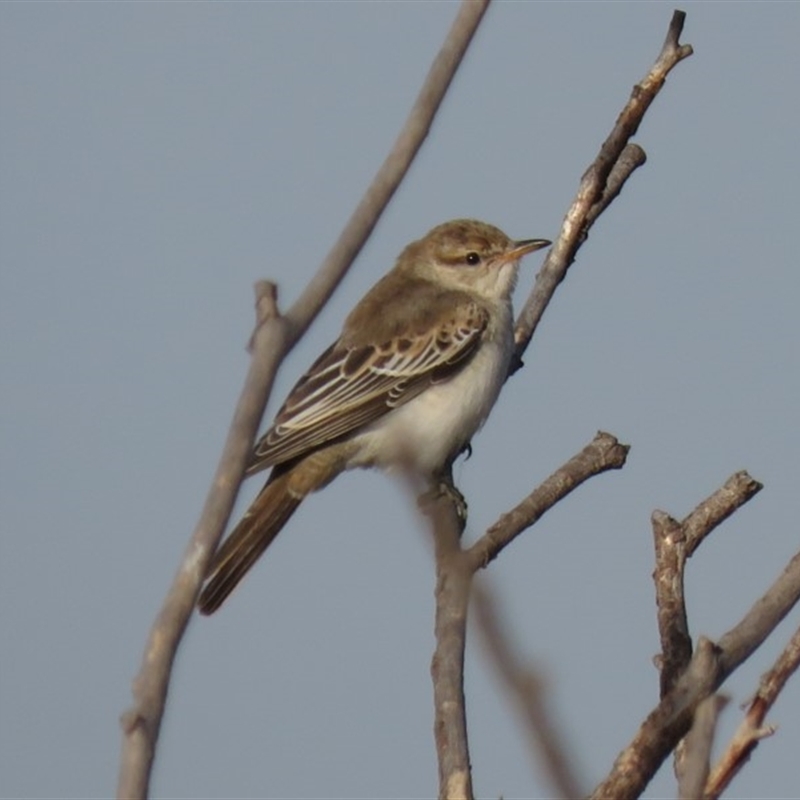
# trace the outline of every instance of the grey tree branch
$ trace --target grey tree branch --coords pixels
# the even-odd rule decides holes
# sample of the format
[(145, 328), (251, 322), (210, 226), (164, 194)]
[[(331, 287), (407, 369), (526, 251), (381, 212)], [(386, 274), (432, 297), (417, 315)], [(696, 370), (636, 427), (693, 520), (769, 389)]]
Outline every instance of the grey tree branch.
[(122, 800), (133, 800), (147, 797), (150, 777), (174, 659), (180, 642), (194, 608), (194, 603), (212, 553), (230, 515), (243, 474), (247, 456), (258, 427), (265, 403), (281, 358), (284, 329), (277, 311), (275, 286), (261, 281), (256, 287), (257, 326), (251, 342), (253, 356), (216, 472), (199, 520), (185, 551), (181, 564), (149, 634), (142, 664), (133, 684), (134, 705), (122, 715), (123, 743), (117, 796)]
[(692, 647), (683, 592), (685, 563), (708, 535), (739, 507), (750, 500), (762, 489), (763, 485), (749, 476), (747, 472), (741, 471), (731, 476), (720, 489), (704, 500), (680, 523), (662, 511), (656, 510), (652, 516), (656, 561), (654, 576), (658, 614), (658, 624), (662, 650), (659, 660), (661, 697), (665, 696), (688, 664), (692, 654)]
[(715, 694), (702, 700), (699, 704), (694, 716), (694, 721), (690, 730), (684, 740), (685, 744), (684, 753), (679, 773), (679, 800), (695, 800), (701, 797), (710, 769), (709, 763), (718, 716), (728, 701), (727, 697)]
[(336, 243), (305, 291), (283, 318), (277, 314), (274, 291), (266, 283), (257, 288), (259, 309), (268, 309), (259, 315), (258, 327), (252, 339), (251, 364), (203, 511), (187, 546), (184, 557), (148, 637), (140, 670), (133, 682), (133, 706), (121, 716), (123, 736), (117, 794), (125, 800), (135, 800), (148, 796), (149, 783), (175, 655), (190, 617), (209, 562), (225, 528), (242, 480), (245, 466), (278, 366), (326, 302), (362, 247), (426, 137), (436, 113), (487, 6), (488, 0), (462, 3), (452, 27), (427, 76), (419, 96), (393, 148)]
[(649, 107), (656, 97), (672, 68), (693, 53), (691, 45), (680, 45), (679, 40), (685, 20), (685, 12), (675, 11), (661, 52), (647, 75), (637, 84), (595, 160), (583, 175), (577, 194), (565, 216), (559, 237), (549, 251), (529, 296), (517, 319), (515, 330), (516, 349), (510, 375), (522, 366), (522, 357), (556, 288), (564, 278), (580, 247), (586, 239), (590, 228), (600, 214), (617, 195), (630, 175), (646, 161), (644, 151), (636, 145), (629, 145)]
[(779, 577), (736, 626), (722, 636), (716, 644), (701, 636), (687, 668), (654, 710), (649, 714), (628, 746), (619, 754), (609, 774), (591, 793), (592, 800), (623, 800), (637, 798), (645, 788), (665, 759), (691, 727), (698, 704), (717, 690), (722, 684), (763, 642), (770, 633), (800, 599), (800, 551), (792, 559)]
[(435, 649), (431, 665), (431, 671), (434, 693), (434, 733), (439, 769), (439, 800), (472, 800), (473, 794), (467, 732), (466, 708), (463, 681), (467, 615), (472, 576), (459, 543), (464, 521), (456, 512), (455, 505), (448, 496), (440, 494), (426, 509), (432, 520), (435, 551), (436, 575)]
[(630, 447), (620, 444), (612, 434), (599, 432), (590, 443), (549, 477), (514, 508), (500, 517), (465, 553), (470, 568), (473, 572), (488, 565), (502, 550), (522, 532), (533, 524), (549, 509), (578, 486), (592, 476), (611, 469), (620, 469), (624, 464)]
[(664, 697), (687, 666), (692, 656), (692, 642), (689, 632), (684, 595), (685, 535), (679, 522), (664, 512), (656, 510), (651, 517), (656, 556), (656, 567), (653, 574), (656, 590), (657, 616), (662, 652), (658, 659), (660, 678), (660, 697)]
[(691, 557), (702, 542), (716, 527), (763, 489), (763, 484), (753, 478), (745, 471), (738, 471), (725, 481), (722, 487), (700, 503), (681, 523), (686, 542), (686, 558)]

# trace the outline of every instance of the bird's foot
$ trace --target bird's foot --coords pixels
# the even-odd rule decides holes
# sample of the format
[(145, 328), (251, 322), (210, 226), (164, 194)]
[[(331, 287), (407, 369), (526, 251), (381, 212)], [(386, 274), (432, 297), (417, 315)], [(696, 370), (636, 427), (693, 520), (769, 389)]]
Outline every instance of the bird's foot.
[(451, 479), (441, 479), (436, 487), (439, 496), (444, 496), (454, 505), (457, 515), (462, 524), (465, 524), (468, 516), (468, 503), (463, 495), (454, 484)]
[(444, 475), (436, 478), (432, 481), (430, 488), (419, 496), (418, 505), (424, 513), (429, 513), (436, 502), (442, 498), (446, 499), (453, 505), (462, 530), (466, 524), (468, 513), (468, 505), (464, 496), (455, 486), (450, 476)]

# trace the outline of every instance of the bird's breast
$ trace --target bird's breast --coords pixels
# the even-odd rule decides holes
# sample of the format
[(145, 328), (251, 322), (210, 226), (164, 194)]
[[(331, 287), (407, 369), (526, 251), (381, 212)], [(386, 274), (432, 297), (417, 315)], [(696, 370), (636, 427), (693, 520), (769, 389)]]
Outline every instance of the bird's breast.
[(370, 425), (359, 437), (362, 445), (357, 463), (351, 466), (376, 466), (388, 468), (404, 465), (427, 477), (436, 473), (467, 444), (486, 419), (499, 394), (507, 374), (513, 347), (510, 308), (507, 317), (483, 343), (462, 370), (446, 381), (432, 385), (410, 401)]

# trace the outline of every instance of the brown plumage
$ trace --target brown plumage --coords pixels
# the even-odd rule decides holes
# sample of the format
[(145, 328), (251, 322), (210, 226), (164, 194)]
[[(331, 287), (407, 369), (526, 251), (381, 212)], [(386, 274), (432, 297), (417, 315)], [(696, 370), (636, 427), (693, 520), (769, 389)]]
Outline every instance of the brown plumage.
[(276, 475), (274, 470), (269, 480), (238, 524), (216, 553), (212, 563), (210, 573), (211, 577), (201, 594), (197, 604), (200, 612), (207, 615), (215, 612), (245, 574), (274, 539), (302, 501), (302, 497), (293, 497), (283, 486), (288, 480), (286, 474)]
[(504, 381), (513, 345), (510, 298), (520, 257), (550, 243), (543, 240), (513, 241), (494, 226), (470, 220), (459, 220), (439, 226), (404, 250), (393, 269), (374, 286), (348, 316), (339, 339), (322, 354), (291, 391), (273, 424), (255, 446), (246, 475), (273, 468), (264, 488), (213, 558), (197, 607), (206, 615), (216, 610), (277, 535), (306, 496), (323, 487), (345, 469), (374, 466), (389, 468), (400, 463), (427, 478), (435, 478), (459, 453), (485, 419)]

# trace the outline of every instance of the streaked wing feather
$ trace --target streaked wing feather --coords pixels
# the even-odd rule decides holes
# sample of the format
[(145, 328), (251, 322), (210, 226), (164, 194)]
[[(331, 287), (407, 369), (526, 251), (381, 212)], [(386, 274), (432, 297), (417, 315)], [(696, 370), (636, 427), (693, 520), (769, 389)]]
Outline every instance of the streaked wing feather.
[(398, 336), (380, 345), (344, 348), (339, 341), (325, 351), (293, 389), (270, 428), (256, 445), (247, 473), (250, 474), (309, 452), (379, 418), (392, 409), (407, 402), (433, 383), (445, 380), (456, 372), (476, 351), (488, 322), (486, 311), (474, 303), (454, 309), (453, 318), (436, 330), (414, 335)]

